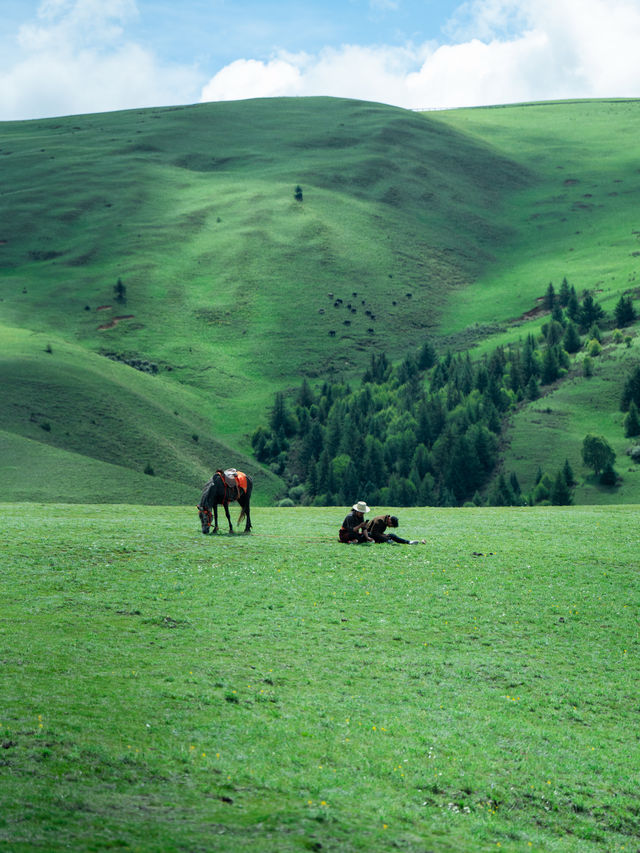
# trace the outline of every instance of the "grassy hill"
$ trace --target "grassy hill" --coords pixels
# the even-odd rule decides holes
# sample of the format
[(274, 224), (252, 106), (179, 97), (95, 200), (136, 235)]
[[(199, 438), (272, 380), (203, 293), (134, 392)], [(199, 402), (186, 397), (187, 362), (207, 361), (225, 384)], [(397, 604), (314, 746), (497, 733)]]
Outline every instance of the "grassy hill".
[[(188, 500), (216, 465), (236, 464), (262, 477), (257, 500), (271, 500), (279, 481), (248, 458), (250, 433), (264, 418), (275, 391), (296, 385), (301, 376), (358, 378), (373, 350), (398, 357), (431, 336), (439, 347), (480, 348), (526, 335), (541, 319), (527, 316), (552, 279), (558, 286), (564, 275), (578, 290), (590, 287), (607, 310), (636, 280), (639, 247), (633, 200), (640, 186), (633, 145), (640, 101), (543, 104), (420, 115), (383, 105), (327, 98), (258, 100), (0, 124), (0, 374), (5, 400), (0, 417), (3, 499), (18, 499), (37, 486), (32, 460), (42, 458), (48, 472), (50, 499), (122, 499), (168, 502)], [(69, 469), (83, 482), (70, 489)]]
[[(450, 331), (518, 315), (532, 309), (532, 296), (542, 296), (549, 280), (558, 288), (564, 275), (578, 290), (593, 289), (604, 308), (611, 311), (621, 292), (640, 286), (640, 214), (635, 203), (640, 184), (634, 140), (640, 114), (640, 100), (557, 102), (438, 113), (438, 120), (478, 141), (484, 141), (496, 153), (514, 159), (534, 177), (523, 191), (509, 198), (508, 216), (514, 237), (502, 246), (496, 261), (474, 284), (471, 298), (463, 306), (452, 304), (442, 323)], [(501, 305), (498, 317), (495, 305)]]
[[(510, 198), (509, 214), (514, 236), (469, 290), (470, 299), (452, 301), (441, 322), (453, 341), (475, 341), (476, 354), (536, 331), (549, 316), (539, 316), (535, 310), (535, 295), (540, 298), (551, 281), (557, 292), (565, 275), (578, 293), (590, 289), (610, 315), (621, 294), (640, 294), (640, 213), (634, 201), (640, 191), (640, 177), (633, 140), (640, 114), (640, 101), (617, 100), (544, 103), (438, 113), (438, 119), (477, 140), (483, 140), (497, 153), (516, 160), (534, 176), (529, 186)], [(513, 418), (505, 451), (505, 468), (516, 471), (525, 491), (531, 488), (538, 468), (557, 467), (568, 457), (579, 481), (574, 499), (580, 503), (640, 502), (639, 470), (624, 455), (631, 442), (624, 437), (619, 401), (622, 382), (640, 358), (638, 324), (628, 331), (634, 336), (633, 345), (615, 344), (607, 334), (602, 356), (595, 360), (593, 377), (583, 378), (580, 353), (565, 381), (548, 388), (543, 398), (523, 406)], [(623, 483), (614, 489), (599, 486), (581, 460), (581, 443), (587, 432), (605, 436), (616, 452)]]

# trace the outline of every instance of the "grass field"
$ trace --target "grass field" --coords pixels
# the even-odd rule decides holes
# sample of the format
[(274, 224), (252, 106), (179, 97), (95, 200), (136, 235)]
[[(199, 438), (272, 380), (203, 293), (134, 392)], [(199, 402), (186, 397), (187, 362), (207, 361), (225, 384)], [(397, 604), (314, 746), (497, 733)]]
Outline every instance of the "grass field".
[(427, 538), (427, 546), (345, 547), (335, 540), (345, 509), (256, 509), (253, 535), (202, 537), (192, 507), (40, 505), (2, 504), (0, 636), (0, 849), (13, 852), (118, 849), (144, 851), (403, 851), (449, 853), (497, 850), (588, 853), (636, 850), (640, 831), (639, 786), (637, 506), (521, 509), (400, 509), (401, 533)]

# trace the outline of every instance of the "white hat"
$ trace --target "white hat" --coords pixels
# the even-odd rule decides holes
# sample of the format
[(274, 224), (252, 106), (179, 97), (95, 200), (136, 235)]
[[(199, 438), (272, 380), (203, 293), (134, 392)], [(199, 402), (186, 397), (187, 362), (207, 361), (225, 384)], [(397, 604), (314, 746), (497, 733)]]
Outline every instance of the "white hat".
[(356, 511), (364, 514), (370, 512), (370, 509), (364, 501), (360, 501), (353, 505), (352, 509)]

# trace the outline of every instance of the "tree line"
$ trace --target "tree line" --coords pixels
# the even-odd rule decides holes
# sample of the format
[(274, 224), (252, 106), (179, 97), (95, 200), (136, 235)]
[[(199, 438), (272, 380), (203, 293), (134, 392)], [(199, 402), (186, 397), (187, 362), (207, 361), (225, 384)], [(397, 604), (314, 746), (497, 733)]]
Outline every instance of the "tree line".
[[(531, 494), (523, 495), (515, 474), (496, 473), (502, 430), (508, 415), (520, 402), (538, 398), (542, 388), (568, 372), (569, 355), (599, 339), (599, 326), (607, 322), (603, 309), (587, 291), (580, 301), (565, 281), (557, 297), (550, 284), (543, 302), (550, 315), (540, 337), (529, 336), (520, 343), (498, 348), (474, 364), (468, 353), (438, 355), (430, 340), (393, 366), (385, 354), (373, 354), (357, 388), (345, 381), (325, 382), (315, 392), (305, 378), (290, 405), (282, 392), (276, 393), (268, 424), (257, 428), (251, 439), (255, 457), (285, 479), (288, 489), (286, 502), (320, 505), (348, 505), (361, 495), (375, 505), (407, 506), (422, 505), (457, 506), (465, 504), (515, 505), (545, 502), (561, 504), (571, 503), (574, 477), (567, 460), (556, 472), (540, 472)], [(634, 304), (625, 302), (625, 323), (635, 320)]]

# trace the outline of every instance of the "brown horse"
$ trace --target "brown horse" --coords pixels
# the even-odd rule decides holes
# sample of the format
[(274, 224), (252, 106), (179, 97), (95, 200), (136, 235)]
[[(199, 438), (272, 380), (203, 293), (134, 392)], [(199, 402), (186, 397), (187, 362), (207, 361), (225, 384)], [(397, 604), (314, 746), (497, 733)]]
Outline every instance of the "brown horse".
[[(213, 533), (218, 533), (218, 525), (217, 508), (219, 504), (223, 505), (229, 525), (229, 532), (234, 533), (229, 512), (229, 503), (237, 501), (241, 508), (238, 525), (242, 519), (246, 517), (245, 534), (251, 530), (250, 507), (250, 499), (253, 485), (252, 478), (248, 475), (241, 475), (241, 472), (234, 472), (241, 477), (228, 476), (228, 472), (217, 470), (205, 486), (198, 507), (199, 515), (203, 534), (209, 534), (213, 518), (214, 522)], [(243, 481), (246, 477), (246, 489), (239, 484), (238, 480)]]

